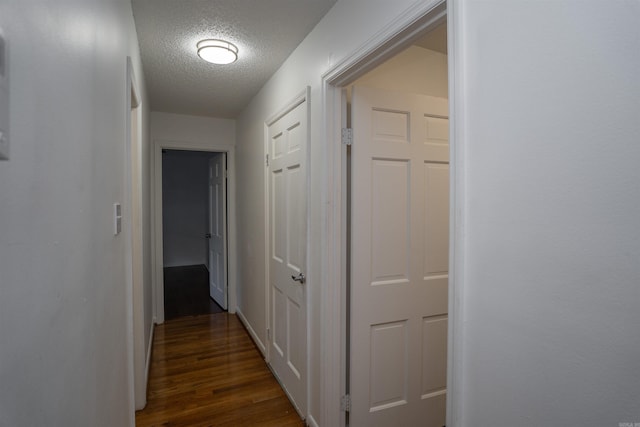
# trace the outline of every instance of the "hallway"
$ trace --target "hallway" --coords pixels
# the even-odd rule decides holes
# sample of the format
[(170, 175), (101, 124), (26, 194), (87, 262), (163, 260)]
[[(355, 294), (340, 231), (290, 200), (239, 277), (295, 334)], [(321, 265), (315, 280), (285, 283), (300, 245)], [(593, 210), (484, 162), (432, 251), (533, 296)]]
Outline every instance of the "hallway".
[(304, 422), (300, 418), (273, 376), (242, 325), (235, 315), (224, 313), (174, 319), (156, 327), (149, 382), (147, 407), (135, 414), (137, 427), (166, 425), (186, 426), (303, 426)]

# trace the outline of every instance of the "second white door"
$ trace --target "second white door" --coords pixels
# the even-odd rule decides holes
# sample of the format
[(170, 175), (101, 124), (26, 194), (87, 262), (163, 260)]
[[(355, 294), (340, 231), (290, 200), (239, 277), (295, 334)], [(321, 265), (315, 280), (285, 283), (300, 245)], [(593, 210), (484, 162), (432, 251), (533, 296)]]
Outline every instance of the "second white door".
[(307, 396), (307, 320), (305, 276), (306, 272), (307, 200), (306, 194), (307, 182), (306, 161), (307, 139), (307, 97), (269, 124), (268, 129), (269, 241), (269, 274), (270, 330), (269, 351), (270, 365), (290, 398), (301, 414), (306, 414)]
[(209, 259), (209, 286), (211, 298), (224, 309), (227, 309), (226, 240), (226, 153), (218, 153), (209, 160), (209, 231), (207, 236), (209, 240), (208, 261)]
[(352, 148), (351, 237), (350, 389), (351, 399), (350, 426), (382, 427), (405, 426), (441, 427), (445, 424), (447, 339), (449, 176), (447, 99), (394, 93), (363, 87), (355, 87), (352, 100), (352, 118), (354, 139)]

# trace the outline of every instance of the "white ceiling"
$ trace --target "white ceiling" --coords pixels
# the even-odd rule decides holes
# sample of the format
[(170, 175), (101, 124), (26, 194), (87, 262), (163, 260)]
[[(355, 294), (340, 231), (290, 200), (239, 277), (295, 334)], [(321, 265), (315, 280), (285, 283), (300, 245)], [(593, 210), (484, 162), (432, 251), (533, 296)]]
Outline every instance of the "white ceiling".
[[(334, 4), (337, 0), (132, 0), (132, 4), (150, 102), (151, 110), (157, 111), (227, 118), (234, 118)], [(200, 59), (196, 53), (196, 42), (206, 38), (221, 38), (233, 43), (240, 49), (238, 62), (224, 66), (209, 64)]]

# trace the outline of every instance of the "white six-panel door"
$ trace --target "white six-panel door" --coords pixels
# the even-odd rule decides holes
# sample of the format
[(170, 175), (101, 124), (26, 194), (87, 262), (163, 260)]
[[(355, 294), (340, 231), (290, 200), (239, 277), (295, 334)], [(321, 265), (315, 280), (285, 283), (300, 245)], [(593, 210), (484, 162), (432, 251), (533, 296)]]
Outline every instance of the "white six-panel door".
[(300, 413), (306, 415), (307, 395), (307, 317), (305, 280), (300, 276), (306, 274), (306, 261), (307, 201), (306, 190), (307, 176), (306, 172), (307, 128), (307, 98), (268, 126), (268, 144), (269, 250), (270, 345), (269, 357), (271, 367)]
[(441, 427), (445, 424), (447, 339), (449, 180), (448, 104), (446, 99), (394, 93), (363, 87), (354, 87), (352, 102), (352, 123), (354, 138), (352, 149), (351, 256), (350, 391), (352, 402), (349, 425), (357, 427), (427, 426)]
[(223, 309), (227, 309), (226, 244), (226, 153), (218, 153), (209, 160), (209, 279), (210, 295)]

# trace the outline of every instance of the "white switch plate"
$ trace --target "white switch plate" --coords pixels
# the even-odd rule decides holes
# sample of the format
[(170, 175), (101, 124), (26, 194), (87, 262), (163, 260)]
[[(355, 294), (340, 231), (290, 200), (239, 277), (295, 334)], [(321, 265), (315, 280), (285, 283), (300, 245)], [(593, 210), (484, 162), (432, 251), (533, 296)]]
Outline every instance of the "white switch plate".
[(0, 160), (9, 160), (9, 155), (9, 83), (8, 44), (2, 28), (0, 28)]

